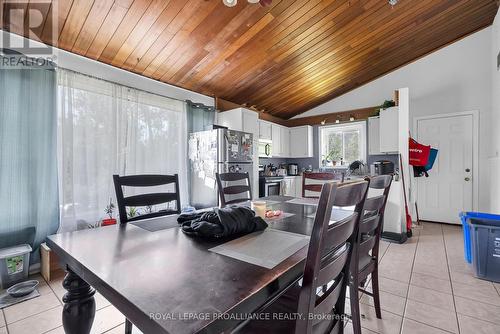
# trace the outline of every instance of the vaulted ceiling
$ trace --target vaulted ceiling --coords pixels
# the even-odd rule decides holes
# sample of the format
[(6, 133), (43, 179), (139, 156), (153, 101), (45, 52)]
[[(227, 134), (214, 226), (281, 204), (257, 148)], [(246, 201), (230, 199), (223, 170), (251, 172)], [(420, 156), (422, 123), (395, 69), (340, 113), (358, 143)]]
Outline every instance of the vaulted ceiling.
[[(41, 38), (44, 42), (75, 53), (161, 81), (240, 104), (246, 104), (281, 118), (289, 118), (357, 87), (492, 23), (497, 7), (497, 0), (401, 0), (393, 7), (385, 0), (274, 0), (269, 8), (242, 0), (233, 8), (225, 7), (221, 0), (53, 0), (44, 6), (35, 5), (36, 0), (26, 0), (14, 6), (35, 7), (43, 15), (39, 26), (32, 27), (31, 39)], [(22, 16), (5, 15), (14, 4), (1, 0), (4, 4), (3, 27), (15, 33), (27, 35)], [(51, 36), (49, 27), (57, 24), (57, 38)]]

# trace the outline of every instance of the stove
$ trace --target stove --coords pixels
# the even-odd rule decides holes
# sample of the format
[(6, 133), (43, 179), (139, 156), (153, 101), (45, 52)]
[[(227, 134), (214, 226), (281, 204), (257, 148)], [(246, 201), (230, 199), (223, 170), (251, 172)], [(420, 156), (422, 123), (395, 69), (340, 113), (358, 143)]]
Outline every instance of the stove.
[(259, 179), (259, 197), (264, 197), (276, 195), (281, 195), (281, 186), (282, 180), (285, 178), (282, 176), (260, 176)]

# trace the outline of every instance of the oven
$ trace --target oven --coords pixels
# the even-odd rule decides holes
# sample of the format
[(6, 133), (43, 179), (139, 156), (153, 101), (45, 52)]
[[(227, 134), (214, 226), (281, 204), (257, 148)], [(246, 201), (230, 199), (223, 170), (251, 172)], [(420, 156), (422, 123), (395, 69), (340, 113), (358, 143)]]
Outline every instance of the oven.
[(277, 195), (281, 195), (281, 191), (282, 185), (281, 185), (283, 178), (284, 177), (261, 177), (259, 180), (259, 197), (264, 197)]

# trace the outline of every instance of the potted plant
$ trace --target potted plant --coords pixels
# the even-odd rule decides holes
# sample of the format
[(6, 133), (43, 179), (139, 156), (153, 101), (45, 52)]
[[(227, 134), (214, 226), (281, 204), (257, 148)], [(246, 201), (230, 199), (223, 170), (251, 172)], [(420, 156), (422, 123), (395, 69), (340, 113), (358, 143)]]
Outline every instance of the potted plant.
[(376, 117), (377, 116), (380, 114), (380, 110), (386, 109), (391, 107), (396, 106), (396, 102), (392, 100), (385, 100), (383, 104), (379, 106), (375, 109), (376, 113)]
[(137, 216), (138, 214), (138, 210), (134, 207), (129, 207), (127, 214), (128, 218), (132, 218)]
[(115, 207), (113, 203), (111, 197), (108, 205), (107, 205), (105, 209), (105, 213), (110, 217), (102, 220), (102, 226), (116, 225), (114, 224), (116, 224), (116, 220), (117, 219), (113, 218), (113, 212)]
[(89, 223), (87, 224), (87, 228), (92, 229), (97, 228), (104, 225), (101, 224), (101, 221), (98, 221), (94, 223)]

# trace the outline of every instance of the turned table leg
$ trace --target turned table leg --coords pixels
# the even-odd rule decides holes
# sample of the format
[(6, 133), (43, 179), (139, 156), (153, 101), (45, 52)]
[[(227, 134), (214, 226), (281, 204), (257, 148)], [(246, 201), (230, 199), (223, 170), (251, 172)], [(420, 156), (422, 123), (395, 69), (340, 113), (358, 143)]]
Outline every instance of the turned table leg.
[(63, 306), (62, 320), (65, 333), (70, 334), (89, 334), (91, 330), (95, 314), (96, 307), (94, 298), (95, 290), (68, 267), (67, 269), (67, 273), (63, 281), (63, 286), (68, 292), (63, 296), (64, 308)]

